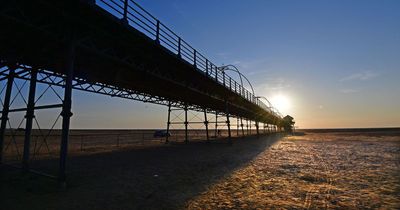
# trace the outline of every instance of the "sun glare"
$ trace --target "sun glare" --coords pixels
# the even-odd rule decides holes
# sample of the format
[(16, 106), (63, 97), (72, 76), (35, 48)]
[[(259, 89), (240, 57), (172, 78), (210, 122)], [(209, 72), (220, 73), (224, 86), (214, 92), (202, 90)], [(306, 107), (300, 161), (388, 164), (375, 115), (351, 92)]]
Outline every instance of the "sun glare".
[(289, 110), (290, 106), (290, 102), (289, 98), (283, 95), (277, 95), (271, 98), (271, 104), (283, 114), (286, 114)]

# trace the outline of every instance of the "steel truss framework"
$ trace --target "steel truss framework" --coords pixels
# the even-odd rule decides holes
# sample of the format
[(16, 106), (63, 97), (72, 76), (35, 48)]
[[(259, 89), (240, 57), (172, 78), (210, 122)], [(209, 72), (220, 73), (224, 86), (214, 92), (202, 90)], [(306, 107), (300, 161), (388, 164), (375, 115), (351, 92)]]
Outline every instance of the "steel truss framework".
[[(233, 116), (229, 114), (229, 104), (226, 102), (226, 109), (224, 113), (208, 109), (178, 101), (171, 101), (165, 98), (116, 87), (99, 83), (92, 83), (82, 79), (56, 73), (42, 69), (38, 69), (24, 65), (6, 65), (4, 64), (0, 66), (0, 81), (5, 81), (6, 85), (0, 89), (0, 95), (4, 92), (4, 98), (0, 101), (3, 107), (1, 113), (0, 142), (0, 161), (2, 162), (3, 153), (12, 146), (16, 146), (17, 154), (20, 154), (16, 145), (15, 136), (19, 129), (22, 125), (23, 121), (18, 124), (17, 128), (12, 128), (10, 123), (9, 114), (19, 112), (25, 112), (25, 122), (24, 139), (22, 157), (16, 160), (22, 161), (22, 167), (24, 171), (30, 171), (30, 161), (34, 159), (38, 151), (42, 148), (47, 148), (48, 153), (50, 150), (46, 140), (61, 117), (62, 119), (62, 130), (59, 159), (59, 169), (58, 178), (60, 182), (65, 183), (66, 177), (66, 162), (68, 142), (69, 122), (71, 115), (71, 101), (72, 89), (127, 99), (168, 106), (168, 113), (167, 132), (172, 124), (183, 124), (185, 128), (185, 142), (189, 142), (188, 131), (190, 128), (190, 124), (202, 124), (206, 130), (205, 140), (210, 141), (209, 124), (215, 124), (215, 133), (220, 126), (226, 126), (228, 131), (228, 142), (232, 144), (231, 135), (231, 118), (236, 117), (237, 136), (239, 136), (239, 126), (241, 131), (241, 136), (251, 135), (251, 126), (252, 122), (246, 119), (246, 125), (241, 117)], [(36, 149), (36, 143), (32, 154), (30, 154), (32, 138), (31, 135), (34, 122), (40, 130), (40, 126), (35, 116), (35, 111), (40, 110), (55, 109), (61, 107), (61, 111), (49, 130), (45, 132), (41, 131), (43, 139)], [(53, 91), (61, 102), (56, 104), (37, 105), (38, 100), (44, 95), (46, 91)], [(10, 109), (10, 106), (15, 98), (12, 97), (12, 91), (17, 91), (15, 97), (20, 95), (25, 103), (26, 107), (22, 108)], [(178, 112), (184, 112), (184, 120), (180, 119), (177, 121), (171, 118), (171, 113)], [(36, 88), (37, 84), (44, 84), (48, 86), (38, 97), (36, 94)], [(27, 99), (22, 95), (21, 91), (29, 82), (29, 93)], [(59, 92), (54, 89), (54, 87), (59, 87), (64, 89), (64, 96), (62, 97)], [(195, 119), (188, 119), (188, 112), (196, 112)], [(5, 142), (5, 135), (9, 130), (11, 137), (10, 142)], [(16, 79), (24, 81), (19, 87), (15, 82)], [(215, 115), (214, 119), (208, 119), (210, 114)], [(258, 122), (255, 123), (259, 135)], [(203, 118), (198, 114), (203, 112)], [(268, 132), (272, 131), (267, 125)], [(167, 136), (166, 142), (170, 141)], [(264, 123), (264, 133), (266, 128)], [(214, 136), (219, 136), (216, 132)], [(6, 128), (8, 123), (9, 129)], [(246, 126), (246, 133), (244, 128)]]
[[(195, 131), (198, 135), (198, 129), (205, 131), (202, 137), (208, 142), (209, 142), (211, 138), (217, 138), (221, 137), (221, 130), (228, 130), (228, 142), (232, 143), (231, 139), (232, 135), (231, 128), (237, 126), (237, 136), (239, 136), (239, 124), (232, 124), (232, 116), (225, 113), (213, 112), (208, 109), (203, 109), (202, 112), (191, 110), (187, 107), (183, 108), (178, 108), (168, 105), (167, 130), (166, 143), (169, 142), (171, 137), (175, 134), (171, 132), (173, 128), (178, 128), (175, 126), (183, 126), (183, 129), (179, 129), (184, 132), (184, 142), (188, 143), (190, 138), (189, 135), (189, 130)], [(240, 118), (235, 117), (238, 123)], [(175, 130), (176, 133), (180, 130)]]

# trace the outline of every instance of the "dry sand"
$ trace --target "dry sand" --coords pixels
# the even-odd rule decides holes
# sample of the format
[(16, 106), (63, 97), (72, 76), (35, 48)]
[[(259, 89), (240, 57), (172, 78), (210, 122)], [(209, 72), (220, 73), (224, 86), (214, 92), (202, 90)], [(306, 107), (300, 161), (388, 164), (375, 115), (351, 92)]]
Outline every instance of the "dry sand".
[(213, 185), (200, 195), (188, 201), (188, 208), (195, 209), (238, 208), (263, 209), (267, 208), (332, 209), (364, 209), (369, 208), (400, 209), (400, 136), (380, 136), (358, 133), (308, 133), (307, 135), (286, 137), (259, 155), (244, 167), (234, 172), (226, 178)]
[[(181, 144), (162, 145), (147, 147), (127, 147), (99, 153), (83, 153), (70, 158), (68, 164), (69, 186), (64, 192), (57, 189), (56, 182), (33, 175), (22, 175), (19, 171), (2, 166), (0, 181), (0, 209), (183, 209), (318, 209), (400, 209), (400, 131), (388, 133), (384, 131), (364, 132), (309, 132), (304, 135), (284, 137), (272, 136), (257, 138), (236, 139), (232, 146), (219, 142), (206, 143), (194, 142), (187, 145)], [(42, 160), (38, 165), (45, 168), (51, 160)]]

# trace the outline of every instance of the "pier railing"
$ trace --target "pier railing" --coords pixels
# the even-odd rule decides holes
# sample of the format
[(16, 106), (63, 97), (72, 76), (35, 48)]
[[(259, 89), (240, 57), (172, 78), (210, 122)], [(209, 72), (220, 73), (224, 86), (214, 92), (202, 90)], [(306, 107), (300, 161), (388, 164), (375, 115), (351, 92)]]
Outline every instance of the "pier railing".
[(208, 59), (165, 25), (134, 1), (132, 0), (96, 0), (97, 5), (118, 18), (120, 18), (122, 22), (133, 27), (155, 41), (155, 43), (160, 45), (167, 49), (181, 59), (194, 66), (194, 69), (203, 73), (207, 76), (231, 91), (241, 96), (251, 103), (255, 104), (279, 118), (279, 116), (269, 107), (262, 102), (253, 94), (224, 72), (219, 70), (217, 65), (214, 64)]

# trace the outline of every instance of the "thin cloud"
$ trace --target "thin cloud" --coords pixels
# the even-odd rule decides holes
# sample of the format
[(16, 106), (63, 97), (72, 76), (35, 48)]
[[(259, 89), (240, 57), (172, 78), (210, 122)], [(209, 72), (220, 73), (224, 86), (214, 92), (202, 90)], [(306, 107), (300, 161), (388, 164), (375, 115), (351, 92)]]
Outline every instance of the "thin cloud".
[(353, 74), (352, 74), (341, 79), (340, 80), (341, 82), (348, 81), (357, 81), (355, 80), (364, 81), (369, 80), (374, 78), (378, 76), (379, 74), (375, 72), (369, 71), (363, 71), (365, 72), (361, 72)]
[(282, 90), (291, 88), (291, 86), (285, 79), (281, 78), (277, 78), (273, 79), (271, 78), (264, 81), (264, 82), (260, 84), (255, 86), (255, 88), (256, 92), (263, 93), (269, 92)]
[(356, 93), (361, 91), (357, 89), (343, 89), (339, 91), (345, 94)]
[(215, 54), (218, 56), (224, 58), (226, 58), (232, 54), (228, 52), (219, 52)]

